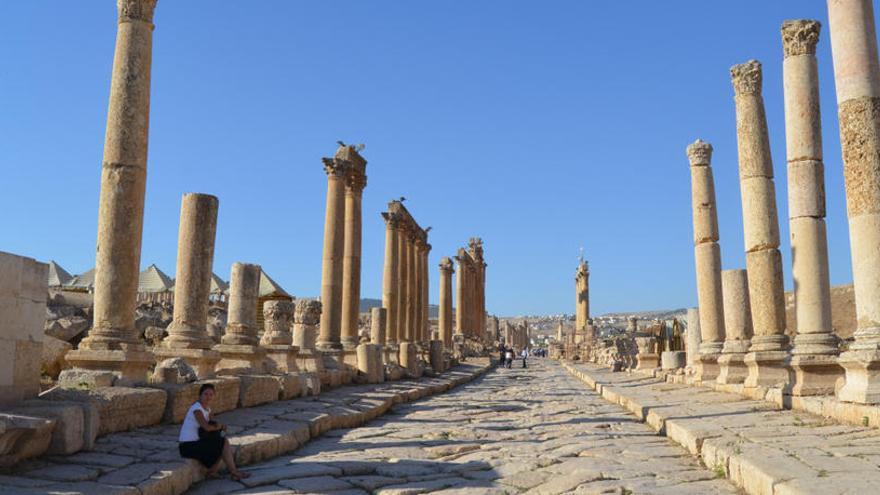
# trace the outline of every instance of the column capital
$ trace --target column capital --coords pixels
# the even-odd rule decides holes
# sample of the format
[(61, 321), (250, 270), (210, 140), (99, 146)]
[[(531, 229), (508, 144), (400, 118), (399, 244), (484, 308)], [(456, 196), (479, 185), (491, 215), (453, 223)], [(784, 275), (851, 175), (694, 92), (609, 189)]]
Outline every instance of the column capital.
[(329, 178), (331, 176), (342, 178), (346, 175), (349, 165), (347, 161), (334, 158), (322, 158), (324, 169)]
[(400, 229), (401, 218), (399, 214), (391, 212), (382, 212), (381, 215), (385, 221), (388, 228), (395, 229)]
[(354, 167), (349, 167), (346, 176), (346, 186), (351, 192), (361, 193), (367, 184), (367, 175)]
[(762, 67), (760, 62), (756, 60), (750, 60), (744, 63), (735, 65), (731, 67), (730, 72), (736, 96), (757, 95), (761, 95), (762, 77)]
[(444, 257), (440, 259), (439, 267), (441, 272), (451, 274), (455, 272), (454, 267), (452, 259), (448, 257)]
[(295, 302), (294, 322), (296, 323), (308, 325), (318, 325), (322, 311), (322, 303), (316, 300), (302, 299), (297, 299)]
[(706, 166), (710, 165), (713, 149), (712, 145), (699, 139), (698, 138), (695, 142), (687, 146), (686, 152), (691, 166), (698, 166), (702, 165)]
[(140, 21), (152, 24), (154, 11), (157, 0), (117, 0), (118, 16), (118, 22), (120, 23), (136, 21)]
[(789, 57), (808, 54), (815, 55), (821, 28), (820, 22), (812, 20), (799, 19), (801, 20), (787, 20), (783, 22), (781, 29), (784, 53), (785, 58)]

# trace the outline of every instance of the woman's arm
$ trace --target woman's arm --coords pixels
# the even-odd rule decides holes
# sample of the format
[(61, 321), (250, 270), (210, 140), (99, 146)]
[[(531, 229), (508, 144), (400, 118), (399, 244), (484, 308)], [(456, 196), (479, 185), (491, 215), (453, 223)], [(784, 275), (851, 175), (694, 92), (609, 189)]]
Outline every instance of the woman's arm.
[(204, 415), (201, 410), (195, 410), (194, 415), (200, 427), (206, 431), (214, 431), (222, 429), (224, 426), (219, 423), (211, 424), (206, 420)]

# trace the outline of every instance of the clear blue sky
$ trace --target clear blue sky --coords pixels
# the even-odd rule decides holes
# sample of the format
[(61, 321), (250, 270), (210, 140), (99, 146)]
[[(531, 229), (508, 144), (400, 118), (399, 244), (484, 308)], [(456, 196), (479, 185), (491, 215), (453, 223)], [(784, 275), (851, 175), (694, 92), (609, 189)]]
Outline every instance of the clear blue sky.
[[(232, 261), (257, 262), (293, 295), (318, 295), (326, 182), (320, 159), (333, 153), (336, 139), (366, 144), (368, 183), (364, 193), (363, 297), (380, 297), (385, 227), (379, 215), (388, 200), (406, 195), (408, 208), (431, 233), (431, 301), (437, 302), (437, 262), (476, 235), (483, 236), (488, 266), (487, 308), (501, 315), (574, 312), (574, 276), (579, 246), (584, 246), (591, 268), (592, 313), (695, 305), (689, 171), (684, 147), (698, 137), (713, 143), (724, 268), (744, 267), (733, 101), (728, 68), (753, 57), (764, 62), (765, 94), (775, 169), (787, 287), (791, 286), (786, 197), (780, 25), (787, 18), (816, 18), (824, 24), (819, 48), (832, 284), (852, 280), (825, 2), (820, 0), (659, 1), (518, 1), (502, 0), (438, 2), (159, 0), (156, 15), (148, 178), (142, 264), (155, 263), (173, 276), (181, 193), (210, 192), (221, 199), (214, 271), (227, 278)], [(113, 0), (2, 2), (0, 101), (0, 250), (58, 262), (75, 274), (93, 267), (102, 148), (115, 35), (116, 8)]]

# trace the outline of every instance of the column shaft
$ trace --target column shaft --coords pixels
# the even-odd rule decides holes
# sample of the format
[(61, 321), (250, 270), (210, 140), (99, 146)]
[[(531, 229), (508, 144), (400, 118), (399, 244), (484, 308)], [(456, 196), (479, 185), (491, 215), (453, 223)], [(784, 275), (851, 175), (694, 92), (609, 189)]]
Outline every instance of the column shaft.
[(398, 217), (391, 213), (383, 213), (386, 223), (385, 256), (383, 276), (383, 306), (386, 310), (386, 326), (385, 337), (388, 343), (397, 343), (397, 315), (399, 283), (398, 278), (398, 262), (399, 258), (398, 251)]
[(453, 318), (452, 311), (452, 277), (454, 270), (452, 261), (445, 256), (440, 263), (440, 280), (438, 325), (441, 339), (447, 349), (452, 349), (452, 322)]
[(358, 344), (359, 338), (358, 333), (360, 309), (361, 253), (362, 227), (362, 192), (365, 185), (366, 177), (359, 172), (353, 170), (346, 176), (345, 197), (344, 243), (342, 288), (341, 341), (346, 348), (352, 349)]
[(257, 303), (259, 296), (259, 287), (261, 275), (261, 269), (259, 265), (236, 262), (232, 266), (230, 277), (228, 312), (228, 320), (225, 332), (221, 340), (222, 345), (245, 345), (254, 346), (258, 344), (257, 331)]
[(321, 295), (322, 311), (317, 345), (319, 349), (341, 349), (340, 332), (342, 312), (342, 281), (343, 269), (345, 209), (345, 162), (334, 159), (324, 159), (324, 164), (328, 179), (327, 199), (326, 203), (323, 250)]
[(407, 300), (409, 296), (409, 277), (410, 277), (408, 260), (409, 252), (409, 233), (410, 227), (403, 224), (401, 229), (398, 233), (399, 259), (399, 283), (397, 315), (397, 342), (402, 342), (406, 340), (407, 316)]
[(458, 262), (458, 271), (456, 276), (455, 309), (455, 334), (460, 335), (464, 335), (464, 316), (465, 284), (464, 279), (466, 271), (462, 257), (460, 255), (455, 258)]
[(407, 271), (408, 275), (407, 286), (406, 311), (406, 322), (404, 340), (411, 343), (415, 342), (416, 323), (417, 283), (418, 274), (416, 261), (417, 253), (417, 248), (415, 242), (415, 234), (413, 231), (407, 240)]

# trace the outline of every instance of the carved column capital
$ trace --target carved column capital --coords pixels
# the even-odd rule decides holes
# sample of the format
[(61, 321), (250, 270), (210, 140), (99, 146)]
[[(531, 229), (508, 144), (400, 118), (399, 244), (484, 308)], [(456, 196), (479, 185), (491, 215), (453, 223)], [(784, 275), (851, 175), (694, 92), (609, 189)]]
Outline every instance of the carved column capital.
[(345, 177), (348, 170), (348, 163), (347, 161), (334, 158), (322, 158), (324, 169), (329, 178), (331, 176), (341, 178)]
[(386, 223), (386, 226), (391, 229), (399, 229), (401, 221), (400, 215), (395, 213), (389, 212), (383, 212), (381, 214)]
[(346, 176), (346, 186), (348, 190), (357, 193), (361, 193), (367, 184), (367, 177), (363, 172), (352, 167), (350, 167)]
[(696, 141), (688, 146), (686, 152), (691, 166), (708, 165), (711, 163), (713, 148), (711, 144), (703, 141), (701, 139), (697, 139)]
[(742, 96), (751, 95), (761, 95), (762, 73), (761, 63), (756, 60), (751, 60), (744, 63), (732, 66), (730, 70), (732, 81), (736, 95)]
[(119, 23), (136, 21), (140, 21), (152, 24), (154, 12), (157, 0), (117, 0), (118, 18)]
[(441, 272), (450, 274), (454, 273), (454, 268), (453, 261), (448, 257), (444, 257), (440, 259), (439, 267)]
[(319, 323), (322, 310), (322, 302), (315, 300), (297, 299), (295, 303), (294, 322), (297, 323), (309, 325), (316, 325)]
[(782, 35), (784, 54), (786, 58), (788, 57), (807, 54), (811, 55), (815, 55), (821, 29), (821, 25), (818, 21), (812, 20), (787, 20), (782, 25), (781, 31)]

